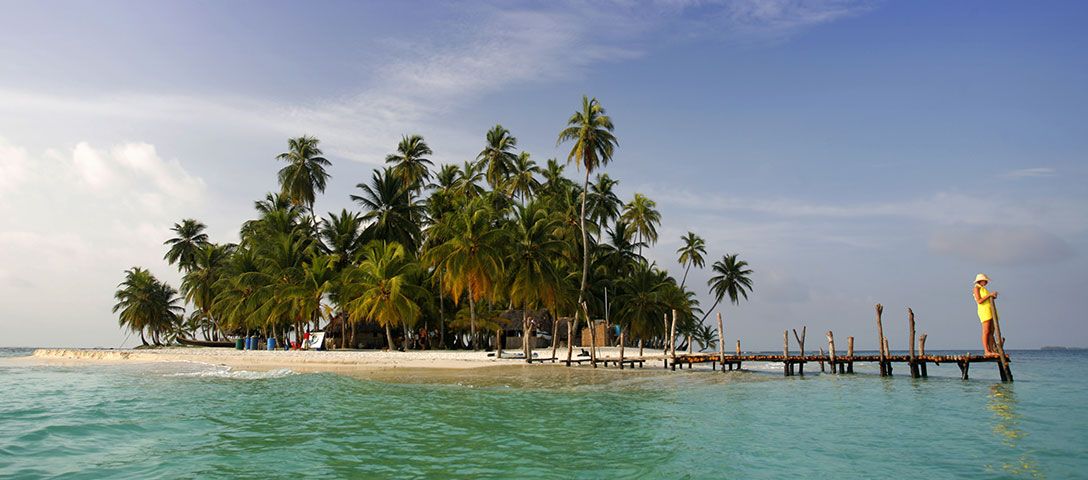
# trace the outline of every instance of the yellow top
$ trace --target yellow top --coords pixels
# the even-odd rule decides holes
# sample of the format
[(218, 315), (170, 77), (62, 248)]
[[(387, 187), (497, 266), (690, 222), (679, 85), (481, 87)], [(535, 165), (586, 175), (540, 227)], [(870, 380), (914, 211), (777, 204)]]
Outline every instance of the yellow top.
[(992, 311), (991, 307), (992, 303), (992, 299), (987, 298), (990, 295), (989, 291), (983, 286), (979, 286), (979, 294), (980, 298), (986, 298), (982, 303), (978, 303), (978, 310), (977, 310), (980, 322), (986, 322), (992, 320)]

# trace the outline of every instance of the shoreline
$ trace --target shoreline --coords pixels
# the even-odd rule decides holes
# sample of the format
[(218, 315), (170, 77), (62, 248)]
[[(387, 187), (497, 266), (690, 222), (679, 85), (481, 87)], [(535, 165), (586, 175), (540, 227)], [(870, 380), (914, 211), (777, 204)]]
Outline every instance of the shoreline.
[(168, 347), (158, 349), (41, 348), (36, 350), (26, 359), (55, 364), (105, 364), (185, 362), (210, 364), (250, 370), (268, 370), (282, 368), (303, 372), (320, 372), (369, 371), (401, 369), (442, 370), (466, 370), (490, 367), (526, 365), (523, 360), (488, 357), (485, 351), (451, 351), (437, 350), (402, 352), (392, 352), (372, 350), (358, 351), (267, 351), (257, 350), (241, 351), (232, 349), (201, 347)]

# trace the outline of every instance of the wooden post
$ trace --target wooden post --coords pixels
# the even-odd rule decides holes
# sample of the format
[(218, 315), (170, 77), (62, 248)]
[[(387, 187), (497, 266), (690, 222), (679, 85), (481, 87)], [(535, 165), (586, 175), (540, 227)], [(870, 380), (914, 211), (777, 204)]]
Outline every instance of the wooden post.
[(641, 337), (639, 340), (639, 357), (643, 357), (644, 355), (643, 343), (643, 339)]
[(806, 330), (807, 326), (803, 326), (801, 335), (799, 337), (795, 329), (793, 329), (794, 336), (797, 340), (799, 345), (800, 355), (802, 358), (802, 362), (798, 364), (798, 372), (802, 377), (804, 374), (804, 367), (805, 345), (805, 338), (807, 334)]
[(910, 355), (909, 365), (912, 378), (920, 378), (920, 371), (918, 367), (915, 346), (915, 318), (912, 309), (908, 307), (909, 331), (909, 357)]
[(788, 330), (785, 330), (784, 333), (783, 361), (784, 365), (784, 376), (790, 376), (790, 370), (788, 342), (789, 335)]
[(669, 351), (669, 343), (670, 343), (667, 339), (669, 332), (668, 313), (663, 313), (663, 337), (665, 340), (663, 343), (663, 350), (662, 355), (667, 356)]
[(1008, 364), (1007, 358), (1003, 346), (1004, 342), (1004, 338), (1001, 332), (997, 309), (996, 308), (996, 297), (990, 300), (990, 307), (994, 324), (995, 343), (999, 354), (999, 365), (1002, 381), (1014, 381)]
[(827, 336), (829, 347), (829, 362), (831, 366), (831, 373), (837, 373), (837, 369), (834, 340), (833, 337), (833, 332), (829, 330)]
[(573, 331), (573, 325), (572, 318), (568, 318), (567, 323), (566, 321), (567, 327), (568, 338), (567, 345), (567, 355), (566, 366), (569, 367), (571, 366), (571, 359), (572, 355), (574, 334)]
[(970, 357), (970, 353), (966, 353), (963, 360), (959, 364), (961, 370), (962, 380), (968, 380), (969, 378), (968, 372), (970, 363), (969, 364)]
[(878, 345), (879, 355), (880, 375), (885, 376), (889, 374), (887, 368), (885, 347), (884, 346), (885, 339), (883, 333), (881, 315), (882, 317), (883, 306), (879, 303), (875, 305), (876, 315), (876, 319), (878, 330)]
[(557, 315), (553, 320), (552, 343), (552, 350), (551, 354), (552, 362), (554, 363), (556, 359), (557, 348), (558, 338), (558, 327), (559, 319)]
[(920, 352), (920, 356), (922, 357), (920, 368), (921, 368), (921, 375), (924, 379), (928, 377), (927, 366), (927, 362), (925, 350), (925, 345), (927, 334), (923, 333), (919, 339)]
[(619, 366), (621, 370), (624, 369), (624, 356), (625, 330), (621, 324), (620, 328), (619, 347)]
[(740, 370), (741, 368), (741, 362), (740, 358), (741, 354), (741, 340), (737, 338), (737, 369)]
[(886, 353), (885, 358), (886, 359), (885, 364), (886, 371), (888, 376), (891, 376), (893, 372), (893, 363), (889, 360), (890, 356), (890, 351), (889, 342), (886, 336), (883, 340), (883, 347)]
[(719, 311), (717, 314), (718, 327), (719, 339), (719, 359), (722, 367), (722, 371), (725, 372), (725, 364), (724, 341), (724, 336), (723, 321), (722, 316)]
[(825, 373), (824, 359), (823, 361), (824, 356), (824, 352), (821, 346), (819, 349), (819, 363), (821, 371), (821, 373)]
[(854, 337), (849, 335), (848, 340), (848, 356), (847, 373), (854, 373), (853, 368), (854, 346)]
[(671, 355), (673, 362), (675, 362), (676, 354), (675, 336), (676, 326), (676, 311), (674, 308), (672, 311), (672, 315), (670, 331), (670, 340), (669, 338)]

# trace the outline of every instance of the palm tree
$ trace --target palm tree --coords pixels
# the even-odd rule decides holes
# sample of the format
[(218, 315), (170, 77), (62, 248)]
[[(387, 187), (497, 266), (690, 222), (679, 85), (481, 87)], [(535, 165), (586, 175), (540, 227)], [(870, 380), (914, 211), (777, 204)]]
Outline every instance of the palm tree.
[(706, 252), (704, 239), (690, 231), (681, 238), (683, 245), (676, 251), (679, 255), (679, 263), (686, 268), (680, 287), (683, 288), (691, 266), (702, 268), (705, 264), (704, 256)]
[(325, 251), (337, 257), (336, 265), (338, 269), (354, 263), (357, 254), (363, 245), (362, 217), (357, 213), (343, 209), (339, 215), (330, 213), (327, 219), (323, 219), (319, 234), (322, 240)]
[(208, 244), (208, 235), (204, 232), (206, 225), (194, 219), (184, 219), (179, 223), (175, 223), (171, 230), (177, 235), (163, 243), (170, 247), (164, 257), (170, 265), (177, 263), (180, 271), (186, 272), (192, 269), (196, 264), (196, 258), (199, 250)]
[(503, 183), (512, 170), (517, 158), (513, 151), (517, 144), (517, 139), (510, 134), (509, 130), (500, 125), (496, 125), (486, 133), (486, 147), (477, 155), (477, 161), (485, 167), (487, 183), (496, 191)]
[[(613, 317), (622, 328), (627, 329), (641, 341), (657, 335), (658, 331), (659, 320), (668, 308), (665, 300), (667, 284), (666, 279), (656, 272), (651, 265), (644, 263), (639, 263), (631, 274), (621, 278), (618, 284), (618, 292), (615, 302), (618, 307)], [(667, 332), (661, 331), (662, 335), (667, 335)]]
[(447, 240), (428, 251), (424, 261), (434, 268), (442, 286), (457, 303), (463, 294), (467, 294), (470, 310), (470, 333), (474, 348), (479, 349), (476, 337), (475, 310), (476, 301), (495, 297), (495, 285), (502, 277), (504, 252), (507, 246), (507, 230), (497, 227), (495, 213), (485, 199), (474, 199), (451, 216), (438, 234)]
[(236, 246), (232, 244), (221, 245), (209, 243), (203, 246), (197, 253), (194, 267), (183, 276), (180, 286), (180, 291), (186, 301), (193, 305), (202, 316), (202, 320), (208, 320), (213, 324), (212, 332), (217, 337), (222, 330), (211, 313), (214, 300), (220, 289), (220, 280), (226, 275), (228, 264)]
[(119, 284), (114, 296), (117, 302), (111, 310), (115, 313), (119, 313), (119, 325), (139, 334), (143, 345), (147, 345), (144, 333), (149, 333), (155, 345), (161, 345), (161, 336), (176, 333), (185, 310), (177, 304), (181, 301), (177, 296), (177, 291), (167, 284), (157, 279), (147, 270), (137, 266), (125, 271), (125, 280)]
[(282, 194), (290, 199), (296, 205), (309, 207), (312, 221), (316, 224), (316, 217), (313, 210), (316, 194), (324, 192), (329, 175), (324, 168), (332, 164), (326, 159), (320, 155), (324, 154), (318, 146), (320, 141), (314, 137), (305, 135), (300, 137), (288, 139), (289, 151), (277, 155), (277, 159), (289, 163), (278, 172)]
[(421, 293), (421, 289), (415, 282), (418, 266), (406, 252), (405, 248), (396, 242), (374, 241), (365, 246), (364, 260), (359, 266), (345, 272), (344, 283), (346, 288), (354, 291), (346, 305), (348, 313), (352, 319), (370, 319), (385, 329), (389, 351), (395, 349), (391, 332), (391, 328), (396, 325), (410, 326), (420, 317), (420, 307), (416, 299)]
[[(660, 213), (656, 209), (656, 203), (647, 197), (637, 192), (632, 201), (625, 205), (621, 218), (627, 222), (632, 228), (631, 233), (638, 235), (639, 242), (649, 245), (655, 244), (658, 238), (657, 227), (660, 223), (661, 219)], [(640, 246), (639, 253), (641, 256), (642, 251)]]
[[(557, 145), (567, 142), (572, 142), (572, 147), (567, 158), (568, 163), (574, 163), (585, 170), (585, 175), (582, 190), (580, 222), (583, 251), (582, 259), (583, 267), (578, 301), (588, 322), (590, 321), (589, 314), (584, 302), (589, 266), (589, 246), (586, 225), (586, 201), (590, 174), (597, 169), (606, 165), (611, 161), (617, 142), (613, 133), (614, 127), (612, 121), (596, 98), (591, 99), (584, 95), (581, 110), (577, 111), (568, 119), (566, 128), (559, 133)], [(572, 345), (568, 345), (568, 362), (572, 354)], [(592, 337), (593, 329), (589, 329)]]
[(516, 158), (509, 177), (506, 184), (505, 193), (510, 196), (520, 198), (522, 204), (524, 205), (527, 198), (532, 195), (540, 188), (541, 184), (537, 179), (536, 175), (541, 173), (541, 169), (530, 157), (530, 153), (522, 151)]
[(622, 202), (614, 192), (614, 188), (619, 182), (613, 179), (607, 174), (599, 174), (590, 186), (589, 209), (589, 217), (600, 226), (598, 233), (598, 244), (602, 240), (601, 235), (604, 231), (607, 224), (619, 217)]
[(434, 165), (426, 156), (434, 154), (421, 135), (405, 135), (399, 143), (396, 152), (387, 156), (385, 160), (387, 164), (393, 164), (392, 174), (400, 179), (409, 191), (409, 203), (411, 203), (412, 192), (420, 190), (427, 180), (431, 178), (429, 167)]
[(414, 252), (419, 243), (421, 232), (418, 220), (422, 214), (422, 206), (412, 202), (410, 190), (404, 180), (393, 173), (392, 169), (387, 168), (383, 170), (374, 170), (370, 184), (361, 183), (356, 186), (363, 191), (363, 196), (351, 195), (350, 198), (368, 210), (362, 218), (371, 222), (364, 230), (363, 237), (366, 241), (380, 240), (395, 241)]
[(712, 271), (718, 274), (709, 279), (708, 284), (711, 288), (711, 292), (715, 297), (715, 303), (704, 315), (700, 323), (708, 316), (727, 295), (733, 304), (738, 304), (741, 297), (747, 300), (748, 293), (752, 290), (753, 283), (750, 276), (753, 272), (748, 266), (748, 262), (738, 259), (738, 254), (728, 254), (712, 265)]
[(506, 264), (509, 288), (507, 293), (512, 304), (521, 307), (523, 318), (523, 349), (528, 363), (531, 358), (530, 331), (528, 319), (528, 310), (537, 309), (544, 305), (554, 307), (557, 301), (562, 282), (562, 276), (554, 261), (561, 254), (566, 245), (554, 234), (558, 227), (556, 218), (550, 214), (542, 204), (534, 201), (526, 206), (517, 208), (514, 223), (511, 253)]

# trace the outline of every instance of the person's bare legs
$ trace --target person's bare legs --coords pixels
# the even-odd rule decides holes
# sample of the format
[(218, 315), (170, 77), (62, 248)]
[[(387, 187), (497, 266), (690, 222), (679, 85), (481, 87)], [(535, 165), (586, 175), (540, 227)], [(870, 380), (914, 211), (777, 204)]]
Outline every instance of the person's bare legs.
[(990, 321), (982, 322), (982, 342), (984, 349), (985, 355), (995, 355), (996, 353), (994, 335), (993, 320)]

